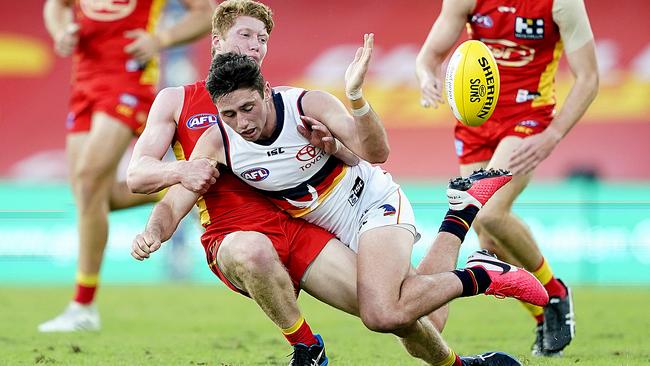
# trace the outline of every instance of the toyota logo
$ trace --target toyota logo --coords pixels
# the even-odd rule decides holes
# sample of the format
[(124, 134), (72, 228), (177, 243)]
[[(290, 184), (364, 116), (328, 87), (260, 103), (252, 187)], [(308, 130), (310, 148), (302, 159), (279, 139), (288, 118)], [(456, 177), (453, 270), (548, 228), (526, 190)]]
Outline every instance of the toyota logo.
[(308, 161), (316, 157), (320, 150), (314, 146), (309, 144), (304, 146), (300, 149), (296, 155), (296, 158), (300, 161)]

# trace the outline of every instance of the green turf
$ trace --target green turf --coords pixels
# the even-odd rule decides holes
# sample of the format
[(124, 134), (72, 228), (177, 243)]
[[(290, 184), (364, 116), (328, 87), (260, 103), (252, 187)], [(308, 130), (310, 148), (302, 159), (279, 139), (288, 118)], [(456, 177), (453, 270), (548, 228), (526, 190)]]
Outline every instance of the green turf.
[[(69, 288), (0, 288), (0, 365), (27, 365), (42, 364), (65, 365), (286, 365), (290, 349), (277, 329), (265, 318), (252, 301), (218, 286), (177, 286), (121, 287), (106, 286), (102, 289), (98, 302), (102, 314), (103, 330), (98, 333), (74, 334), (40, 334), (36, 332), (36, 325), (61, 311), (70, 295)], [(650, 301), (650, 288), (604, 288), (583, 287), (575, 289), (578, 328), (576, 339), (562, 359), (537, 359), (529, 356), (529, 348), (533, 335), (531, 320), (517, 302), (483, 297), (459, 300), (453, 303), (451, 317), (444, 335), (454, 350), (462, 354), (471, 354), (491, 350), (503, 350), (520, 357), (525, 365), (579, 365), (598, 366), (650, 364), (650, 319), (645, 308)], [(418, 361), (410, 360), (393, 336), (368, 332), (357, 319), (328, 307), (303, 294), (300, 301), (306, 317), (314, 330), (323, 334), (332, 365), (420, 365)]]

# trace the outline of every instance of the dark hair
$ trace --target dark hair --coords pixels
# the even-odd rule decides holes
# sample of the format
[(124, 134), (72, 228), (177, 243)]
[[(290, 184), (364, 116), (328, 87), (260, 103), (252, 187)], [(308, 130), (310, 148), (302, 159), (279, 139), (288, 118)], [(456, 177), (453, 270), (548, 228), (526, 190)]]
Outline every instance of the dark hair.
[(263, 97), (265, 81), (260, 72), (259, 66), (254, 59), (248, 56), (230, 52), (217, 55), (213, 58), (208, 76), (206, 80), (206, 88), (210, 95), (213, 102), (218, 98), (239, 89), (252, 89), (258, 91)]

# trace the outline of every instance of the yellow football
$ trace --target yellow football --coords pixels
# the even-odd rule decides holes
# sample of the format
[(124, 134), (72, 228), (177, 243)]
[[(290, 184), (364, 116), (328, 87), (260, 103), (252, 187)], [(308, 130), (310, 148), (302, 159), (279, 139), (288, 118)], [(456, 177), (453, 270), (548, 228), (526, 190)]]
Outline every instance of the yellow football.
[(475, 40), (468, 40), (460, 45), (451, 56), (446, 72), (445, 85), (449, 104), (456, 118), (462, 123), (469, 126), (479, 126), (489, 119), (495, 109), (499, 95), (500, 83), (499, 73), (496, 62), (489, 48), (482, 42)]

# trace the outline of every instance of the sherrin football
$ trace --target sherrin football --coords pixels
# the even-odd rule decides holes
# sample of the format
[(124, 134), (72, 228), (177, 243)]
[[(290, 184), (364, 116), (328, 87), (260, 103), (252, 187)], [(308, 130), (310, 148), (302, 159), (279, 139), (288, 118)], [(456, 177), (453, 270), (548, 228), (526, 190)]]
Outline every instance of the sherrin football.
[(475, 40), (468, 40), (460, 45), (451, 56), (446, 72), (445, 85), (449, 104), (456, 118), (462, 123), (469, 126), (479, 126), (489, 119), (495, 109), (499, 95), (500, 83), (499, 72), (494, 58), (488, 47), (482, 42)]

